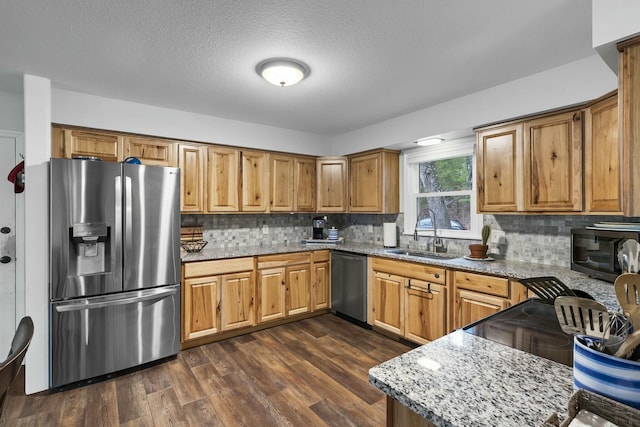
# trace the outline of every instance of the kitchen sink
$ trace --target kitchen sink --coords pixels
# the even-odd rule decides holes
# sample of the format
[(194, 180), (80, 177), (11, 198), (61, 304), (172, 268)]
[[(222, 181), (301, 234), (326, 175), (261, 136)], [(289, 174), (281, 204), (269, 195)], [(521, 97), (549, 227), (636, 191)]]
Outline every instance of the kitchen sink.
[(421, 258), (434, 259), (448, 260), (458, 258), (460, 257), (457, 255), (450, 255), (435, 253), (431, 253), (415, 251), (403, 249), (385, 249), (384, 252), (386, 254), (393, 254), (409, 256), (417, 257)]

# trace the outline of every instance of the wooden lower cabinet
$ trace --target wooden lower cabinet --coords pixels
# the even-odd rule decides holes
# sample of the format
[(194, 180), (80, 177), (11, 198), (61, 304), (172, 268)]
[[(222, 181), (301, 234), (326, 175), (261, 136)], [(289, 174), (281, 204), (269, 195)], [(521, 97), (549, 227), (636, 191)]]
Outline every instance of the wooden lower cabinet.
[(527, 298), (526, 288), (516, 282), (511, 282), (506, 278), (461, 271), (454, 271), (452, 280), (454, 289), (452, 325), (452, 329), (458, 329), (509, 307)]
[(369, 267), (370, 303), (369, 317), (373, 326), (400, 336), (417, 343), (423, 344), (441, 337), (447, 334), (448, 302), (445, 270), (439, 267), (375, 258), (371, 258)]
[(211, 276), (189, 279), (184, 280), (184, 306), (183, 339), (185, 341), (201, 337), (218, 333), (220, 330), (220, 312), (219, 308), (220, 300), (220, 276)]
[(330, 250), (324, 250), (320, 251), (315, 251), (313, 257), (311, 284), (311, 300), (310, 307), (311, 311), (330, 308), (331, 298), (331, 277), (330, 254)]
[(309, 264), (303, 266), (289, 267), (285, 270), (287, 279), (286, 283), (285, 300), (286, 314), (287, 316), (310, 312), (310, 289), (311, 269)]
[(508, 307), (510, 303), (506, 299), (494, 296), (466, 290), (456, 290), (455, 304), (456, 310), (454, 328), (457, 329), (498, 312)]
[(259, 303), (258, 306), (258, 323), (262, 323), (282, 318), (286, 316), (285, 307), (285, 281), (286, 273), (284, 267), (271, 269), (260, 270), (258, 274)]
[(255, 324), (254, 297), (255, 293), (254, 278), (253, 272), (244, 272), (233, 274), (225, 275), (221, 277), (221, 313), (220, 328), (223, 331), (252, 326), (256, 325)]
[(311, 312), (311, 276), (312, 252), (300, 252), (261, 256), (257, 257), (258, 275), (258, 323), (263, 323), (290, 316)]
[(399, 335), (403, 335), (403, 328), (402, 295), (404, 287), (405, 278), (391, 274), (380, 272), (376, 272), (373, 287), (373, 313), (372, 324)]
[(447, 300), (446, 286), (435, 284), (415, 279), (408, 279), (406, 290), (404, 294), (405, 298), (405, 327), (404, 336), (409, 340), (423, 344), (441, 337), (446, 334)]

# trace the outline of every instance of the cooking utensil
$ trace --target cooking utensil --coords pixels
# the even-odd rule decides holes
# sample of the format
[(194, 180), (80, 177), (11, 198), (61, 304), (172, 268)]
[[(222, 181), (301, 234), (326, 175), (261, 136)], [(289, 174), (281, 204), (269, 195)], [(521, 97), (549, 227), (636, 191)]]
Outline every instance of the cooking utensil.
[(575, 293), (556, 277), (549, 276), (547, 277), (537, 277), (522, 279), (519, 282), (544, 302), (552, 304), (558, 296), (576, 296)]
[(640, 245), (637, 241), (632, 239), (628, 239), (621, 244), (623, 254), (627, 254), (628, 258), (627, 260), (628, 264), (627, 272), (632, 273), (637, 273), (639, 270), (640, 249)]
[(617, 277), (614, 283), (614, 288), (617, 299), (623, 312), (631, 321), (635, 329), (640, 329), (640, 274), (625, 273)]
[(602, 343), (609, 337), (610, 331), (609, 327), (610, 323), (609, 313), (606, 307), (602, 304), (590, 299), (568, 296), (559, 296), (555, 298), (554, 306), (559, 323), (562, 329), (565, 333), (595, 339)]
[(634, 333), (628, 336), (619, 348), (614, 355), (614, 357), (618, 357), (627, 359), (633, 354), (635, 349), (640, 345), (640, 330), (636, 330)]

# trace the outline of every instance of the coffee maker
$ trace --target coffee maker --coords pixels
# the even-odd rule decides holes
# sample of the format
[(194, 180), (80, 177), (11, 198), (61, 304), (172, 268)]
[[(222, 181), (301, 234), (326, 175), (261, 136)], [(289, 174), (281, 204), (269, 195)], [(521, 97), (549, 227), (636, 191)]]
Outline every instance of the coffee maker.
[(326, 216), (318, 216), (313, 218), (312, 222), (313, 226), (313, 239), (324, 239), (324, 234), (323, 232), (326, 221)]

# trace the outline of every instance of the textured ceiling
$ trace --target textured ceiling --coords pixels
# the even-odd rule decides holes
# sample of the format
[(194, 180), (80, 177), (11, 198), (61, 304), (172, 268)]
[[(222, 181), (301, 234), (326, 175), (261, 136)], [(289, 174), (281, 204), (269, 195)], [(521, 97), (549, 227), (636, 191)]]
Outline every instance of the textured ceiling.
[[(328, 135), (340, 134), (592, 55), (591, 40), (591, 2), (583, 0), (296, 0), (1, 0), (0, 5), (0, 91), (19, 91), (23, 73), (49, 78), (55, 87), (147, 104)], [(270, 57), (292, 57), (304, 61), (313, 69), (310, 77), (294, 87), (282, 88), (265, 83), (255, 72), (256, 63)]]

